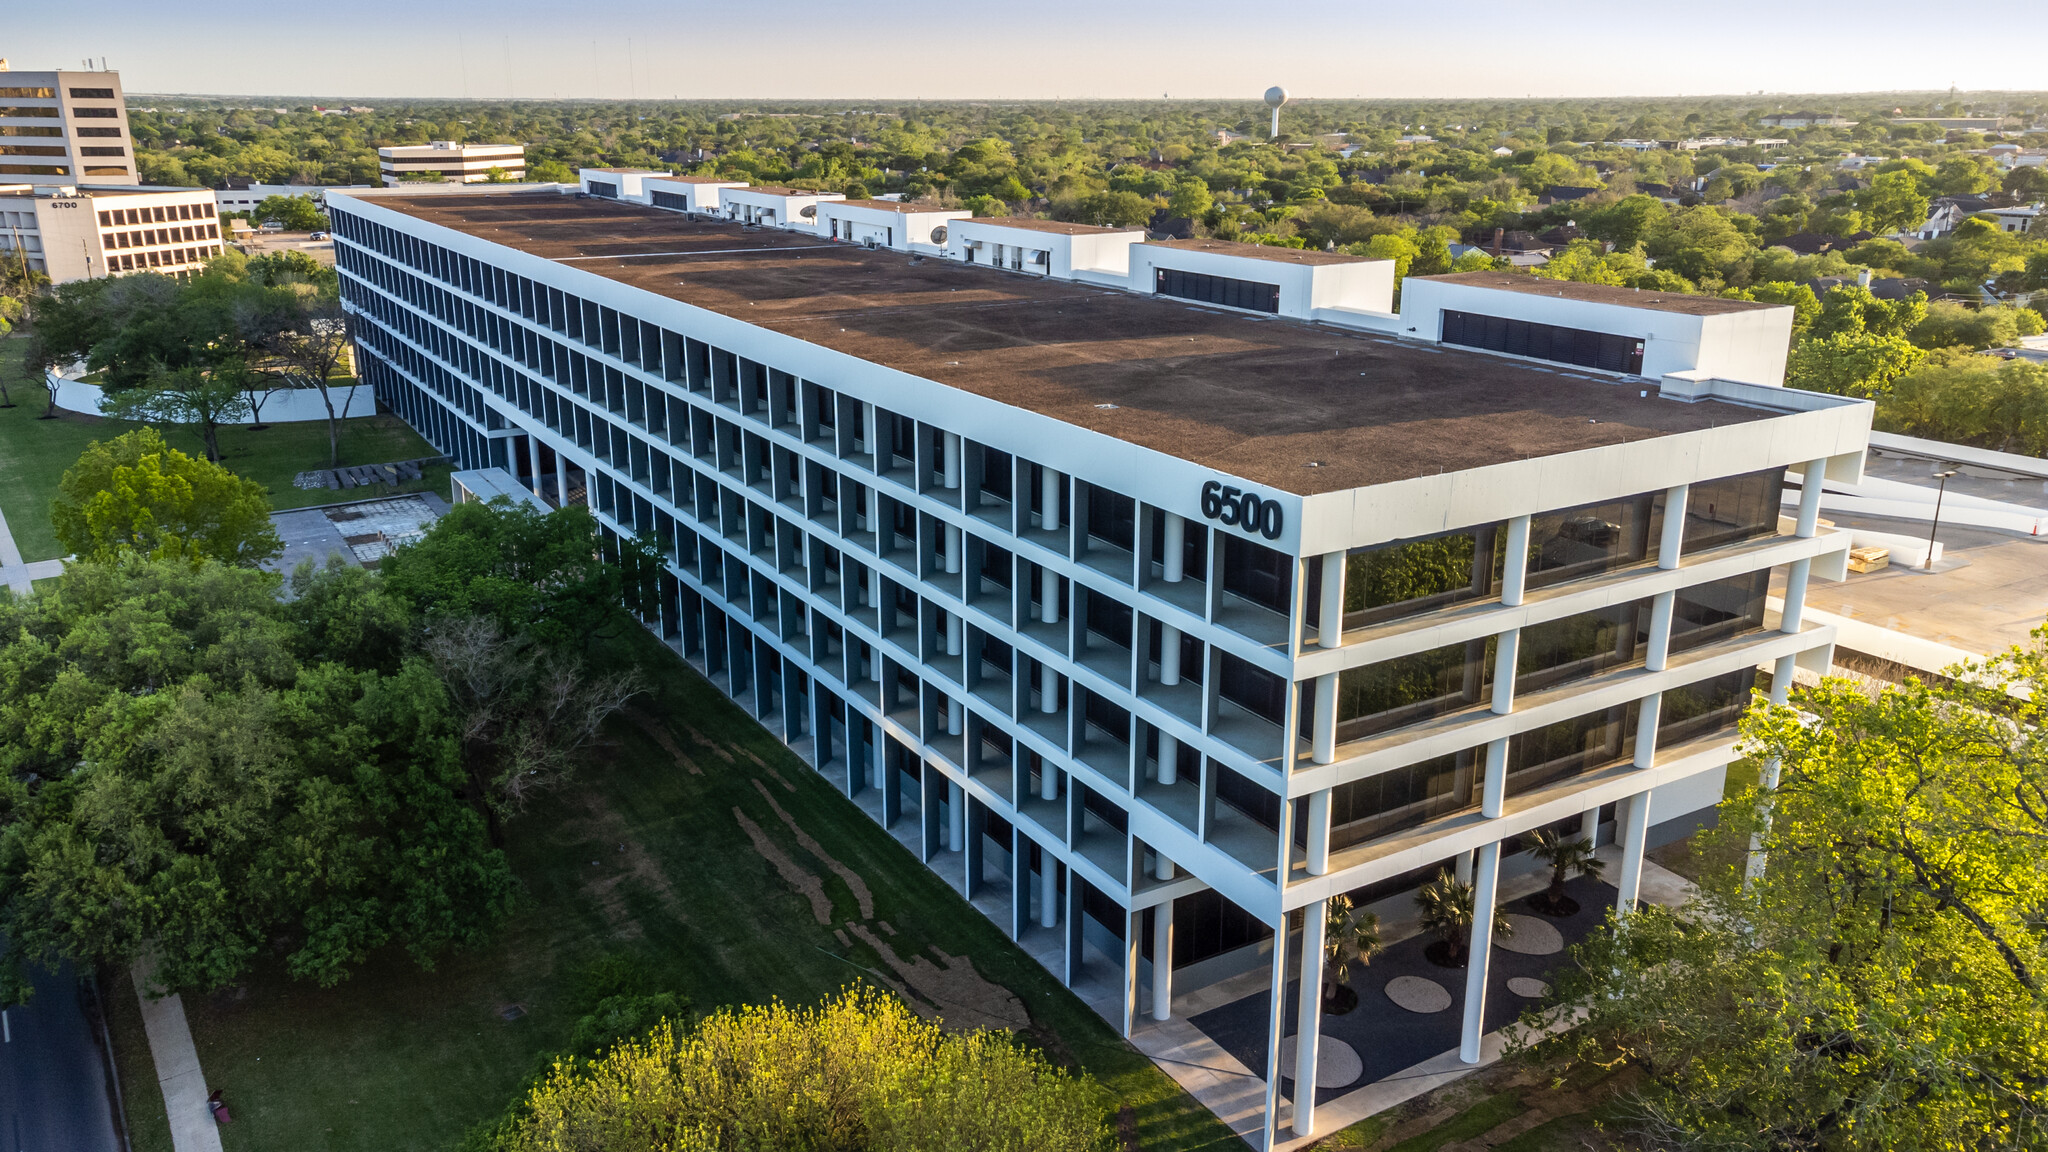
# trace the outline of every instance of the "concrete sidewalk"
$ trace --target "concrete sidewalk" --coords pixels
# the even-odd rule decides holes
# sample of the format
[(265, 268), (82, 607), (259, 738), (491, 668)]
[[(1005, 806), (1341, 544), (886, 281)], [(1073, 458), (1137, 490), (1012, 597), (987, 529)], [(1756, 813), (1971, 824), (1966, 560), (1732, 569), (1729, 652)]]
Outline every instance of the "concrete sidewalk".
[(147, 958), (137, 961), (131, 970), (141, 1009), (151, 1053), (164, 1099), (175, 1152), (222, 1152), (221, 1137), (207, 1101), (208, 1091), (179, 994), (172, 993), (153, 1000), (148, 993), (154, 979), (153, 962)]
[(26, 563), (13, 539), (4, 515), (0, 512), (0, 586), (6, 586), (25, 596), (32, 590), (32, 580), (56, 576), (62, 572), (62, 560), (55, 560)]

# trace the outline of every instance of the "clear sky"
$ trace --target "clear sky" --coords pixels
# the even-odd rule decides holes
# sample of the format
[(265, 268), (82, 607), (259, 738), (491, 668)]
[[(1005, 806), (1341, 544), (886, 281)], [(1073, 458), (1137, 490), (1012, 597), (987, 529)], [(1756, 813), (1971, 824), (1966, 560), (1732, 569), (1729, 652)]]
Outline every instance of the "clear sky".
[(2048, 66), (2037, 51), (1997, 48), (1993, 20), (1935, 15), (1923, 4), (1889, 0), (1730, 0), (1706, 6), (1647, 0), (1537, 4), (1486, 0), (1390, 5), (1373, 2), (1266, 5), (1197, 0), (1044, 0), (1031, 4), (944, 4), (929, 0), (818, 0), (736, 5), (540, 0), (387, 0), (221, 9), (145, 0), (110, 0), (89, 4), (23, 0), (0, 21), (0, 52), (18, 68), (78, 67), (83, 57), (106, 58), (132, 92), (384, 97), (843, 98), (1247, 97), (1277, 82), (1299, 97), (1604, 96), (2048, 87)]

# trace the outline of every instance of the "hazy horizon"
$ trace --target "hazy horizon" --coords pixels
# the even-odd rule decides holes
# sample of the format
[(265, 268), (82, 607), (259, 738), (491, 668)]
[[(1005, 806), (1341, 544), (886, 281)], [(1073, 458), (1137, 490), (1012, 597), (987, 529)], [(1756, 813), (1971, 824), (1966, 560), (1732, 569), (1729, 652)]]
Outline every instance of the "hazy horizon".
[(636, 0), (597, 13), (529, 0), (368, 1), (335, 18), (332, 8), (251, 15), (232, 34), (179, 8), (133, 0), (107, 0), (85, 21), (61, 9), (34, 6), (12, 17), (0, 51), (20, 70), (75, 67), (88, 55), (121, 72), (127, 90), (160, 96), (336, 94), (335, 98), (854, 100), (1249, 99), (1276, 83), (1303, 99), (1598, 99), (1755, 96), (1765, 100), (1881, 92), (2028, 91), (2048, 80), (2029, 53), (1989, 54), (1982, 31), (1958, 21), (1926, 27), (1924, 6), (1881, 0), (1855, 7), (1733, 1), (1704, 21), (1695, 10), (1654, 9), (1608, 0), (1534, 13), (1498, 0), (1441, 11), (1309, 11), (1287, 25), (1211, 1), (1104, 5), (1052, 0), (1028, 17), (980, 8), (954, 11), (896, 0), (810, 2), (778, 26), (719, 10), (688, 11)]

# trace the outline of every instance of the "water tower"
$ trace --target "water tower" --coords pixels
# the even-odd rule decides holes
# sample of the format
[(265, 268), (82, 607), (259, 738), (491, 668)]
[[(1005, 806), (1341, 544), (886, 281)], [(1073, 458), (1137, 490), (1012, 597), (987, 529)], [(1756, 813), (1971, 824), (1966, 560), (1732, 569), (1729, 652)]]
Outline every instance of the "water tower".
[(1284, 88), (1275, 86), (1268, 89), (1264, 95), (1264, 102), (1272, 109), (1271, 128), (1270, 136), (1276, 138), (1280, 132), (1279, 116), (1281, 107), (1288, 101), (1288, 95)]

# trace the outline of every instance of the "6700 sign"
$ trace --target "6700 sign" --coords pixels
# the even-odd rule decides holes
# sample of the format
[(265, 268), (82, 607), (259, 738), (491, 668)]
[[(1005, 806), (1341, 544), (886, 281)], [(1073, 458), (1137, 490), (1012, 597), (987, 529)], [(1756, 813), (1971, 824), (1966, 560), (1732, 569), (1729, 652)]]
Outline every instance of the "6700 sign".
[(1255, 532), (1270, 540), (1278, 539), (1282, 535), (1284, 510), (1276, 500), (1263, 499), (1256, 493), (1243, 491), (1236, 487), (1212, 480), (1203, 484), (1201, 491), (1200, 505), (1203, 516), (1225, 525), (1238, 526), (1249, 532)]

